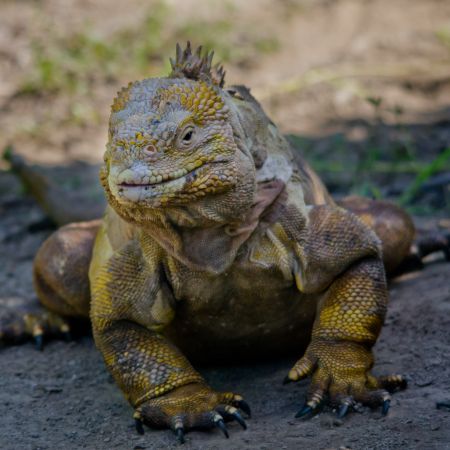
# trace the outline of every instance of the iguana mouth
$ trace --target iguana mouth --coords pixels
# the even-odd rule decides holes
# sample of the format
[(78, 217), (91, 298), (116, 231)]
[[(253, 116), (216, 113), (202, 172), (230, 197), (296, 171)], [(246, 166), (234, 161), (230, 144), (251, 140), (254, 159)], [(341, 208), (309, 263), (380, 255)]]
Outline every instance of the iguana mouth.
[(179, 180), (184, 178), (186, 182), (194, 181), (198, 171), (205, 167), (217, 164), (222, 164), (228, 162), (225, 160), (218, 160), (214, 161), (209, 161), (195, 167), (190, 170), (184, 169), (180, 169), (171, 173), (161, 174), (146, 176), (141, 180), (129, 180), (118, 183), (117, 186), (121, 188), (148, 188), (153, 186), (164, 185), (174, 181)]
[[(142, 188), (149, 187), (157, 185), (162, 185), (183, 178), (189, 179), (195, 177), (195, 173), (201, 168), (207, 164), (203, 164), (188, 172), (186, 169), (180, 169), (169, 174), (159, 175), (153, 175), (145, 177), (144, 180), (135, 181), (134, 180), (118, 183), (118, 187), (133, 188)], [(145, 179), (148, 178), (148, 181)]]
[[(184, 198), (191, 197), (202, 197), (207, 193), (222, 191), (232, 185), (233, 167), (229, 167), (230, 161), (223, 157), (210, 161), (198, 161), (194, 163), (186, 164), (184, 168), (163, 175), (155, 169), (149, 168), (144, 172), (130, 168), (124, 169), (119, 172), (113, 168), (108, 175), (110, 190), (120, 203), (157, 202), (161, 201), (174, 203), (177, 193)], [(214, 168), (217, 164), (221, 167)]]

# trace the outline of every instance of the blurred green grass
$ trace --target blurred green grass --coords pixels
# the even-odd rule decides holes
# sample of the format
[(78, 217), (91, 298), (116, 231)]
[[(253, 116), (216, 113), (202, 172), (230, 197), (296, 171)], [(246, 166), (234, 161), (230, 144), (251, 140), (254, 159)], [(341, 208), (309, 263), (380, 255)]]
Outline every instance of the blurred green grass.
[(440, 174), (450, 173), (450, 147), (444, 148), (435, 155), (422, 155), (415, 145), (405, 147), (402, 141), (397, 140), (391, 129), (384, 132), (393, 135), (385, 142), (377, 142), (376, 131), (369, 139), (359, 143), (349, 142), (343, 133), (316, 139), (295, 135), (288, 135), (289, 140), (319, 175), (334, 195), (343, 196), (351, 194), (369, 197), (376, 199), (389, 199), (406, 208), (410, 213), (418, 215), (428, 215), (440, 212), (450, 212), (448, 181), (437, 188), (444, 192), (447, 185), (447, 192), (436, 193), (432, 198), (424, 196), (428, 182)]
[(86, 93), (95, 80), (108, 81), (119, 79), (129, 74), (136, 77), (162, 76), (170, 70), (167, 55), (172, 55), (176, 41), (183, 44), (190, 39), (194, 46), (201, 43), (206, 50), (214, 50), (218, 60), (238, 64), (248, 64), (260, 55), (274, 52), (280, 47), (276, 35), (268, 35), (266, 30), (262, 31), (256, 24), (237, 31), (233, 23), (233, 7), (229, 8), (228, 15), (219, 19), (175, 21), (176, 13), (164, 0), (151, 2), (151, 8), (141, 21), (132, 27), (119, 29), (108, 37), (99, 36), (87, 25), (82, 29), (71, 35), (59, 35), (51, 31), (34, 42), (32, 50), (32, 67), (22, 81), (19, 90), (19, 94), (41, 95), (58, 93), (75, 94)]
[[(343, 132), (316, 140), (295, 135), (288, 136), (294, 147), (301, 151), (309, 163), (321, 176), (331, 191), (341, 195), (354, 194), (378, 199), (389, 198), (407, 209), (410, 213), (418, 215), (429, 215), (445, 209), (450, 214), (448, 182), (436, 187), (435, 195), (428, 198), (423, 195), (426, 185), (434, 176), (450, 172), (450, 147), (443, 147), (439, 150), (427, 151), (418, 142), (420, 124), (405, 124), (400, 120), (404, 110), (399, 106), (388, 107), (382, 97), (369, 97), (365, 99), (372, 108), (373, 118), (371, 123), (365, 123), (366, 137), (359, 142), (349, 141)], [(393, 122), (389, 125), (384, 121), (387, 116), (393, 117)]]

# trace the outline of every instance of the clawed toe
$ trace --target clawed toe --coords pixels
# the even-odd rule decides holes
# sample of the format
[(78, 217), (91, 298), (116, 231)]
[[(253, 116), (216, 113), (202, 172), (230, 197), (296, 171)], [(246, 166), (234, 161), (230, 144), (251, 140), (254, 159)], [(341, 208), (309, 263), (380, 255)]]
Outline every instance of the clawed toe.
[(172, 419), (172, 425), (171, 427), (177, 439), (180, 444), (184, 444), (185, 442), (185, 430), (182, 416), (177, 416)]
[(247, 425), (244, 419), (238, 410), (238, 409), (232, 406), (228, 405), (224, 405), (217, 408), (218, 412), (228, 421), (230, 421), (235, 420), (244, 430), (247, 429)]
[(229, 434), (227, 428), (223, 419), (218, 413), (213, 419), (216, 426), (222, 431), (224, 435), (227, 439), (229, 438)]
[(300, 410), (299, 410), (295, 416), (295, 418), (299, 418), (304, 417), (308, 415), (313, 412), (313, 410), (310, 406), (306, 405)]
[(180, 427), (176, 429), (175, 432), (177, 439), (181, 445), (185, 443), (185, 437), (184, 428), (182, 427)]
[(140, 413), (136, 411), (134, 415), (135, 427), (138, 434), (143, 435), (144, 433), (144, 428), (142, 419)]
[(382, 415), (385, 416), (387, 415), (390, 408), (390, 399), (387, 399), (383, 401), (382, 408)]
[(35, 334), (33, 337), (35, 344), (36, 349), (39, 351), (43, 351), (43, 334), (42, 332), (38, 334)]
[(43, 310), (35, 312), (15, 312), (5, 319), (0, 322), (0, 342), (7, 344), (12, 344), (24, 342), (30, 339), (34, 340), (35, 348), (39, 351), (43, 351), (45, 342), (49, 338), (60, 336), (67, 341), (72, 340), (69, 324), (64, 319), (57, 315), (48, 311)]
[(305, 402), (302, 408), (296, 413), (295, 418), (310, 418), (319, 412), (323, 404), (323, 394), (320, 392), (316, 392), (313, 394), (308, 396), (308, 399), (305, 399)]
[(241, 410), (246, 414), (248, 418), (251, 418), (251, 411), (250, 407), (246, 401), (239, 395), (233, 395), (233, 397), (230, 402), (230, 404), (237, 408)]
[(340, 419), (344, 418), (347, 414), (349, 412), (350, 406), (348, 403), (344, 403), (340, 405), (337, 413), (337, 417)]
[(247, 425), (245, 421), (241, 415), (238, 411), (234, 411), (236, 412), (232, 413), (233, 418), (241, 425), (241, 427), (245, 430), (247, 429)]

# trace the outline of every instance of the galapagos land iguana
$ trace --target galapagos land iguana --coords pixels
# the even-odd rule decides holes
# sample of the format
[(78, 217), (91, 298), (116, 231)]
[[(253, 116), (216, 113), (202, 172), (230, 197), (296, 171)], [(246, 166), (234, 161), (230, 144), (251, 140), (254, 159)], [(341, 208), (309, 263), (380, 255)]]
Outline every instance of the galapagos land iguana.
[[(121, 90), (113, 102), (109, 126), (109, 137), (100, 176), (109, 204), (102, 220), (70, 224), (58, 230), (42, 246), (35, 259), (34, 278), (38, 297), (48, 311), (46, 318), (67, 331), (66, 317), (90, 317), (96, 344), (117, 384), (133, 407), (138, 431), (143, 432), (142, 424), (171, 428), (182, 442), (188, 428), (218, 426), (227, 435), (225, 420), (234, 419), (246, 428), (242, 412), (250, 415), (250, 409), (240, 393), (214, 391), (189, 362), (265, 357), (295, 352), (299, 359), (286, 376), (286, 382), (312, 377), (305, 405), (296, 416), (312, 414), (327, 397), (343, 417), (356, 401), (388, 412), (391, 392), (407, 385), (402, 375), (376, 377), (370, 373), (374, 362), (372, 350), (382, 326), (388, 299), (385, 271), (393, 271), (409, 253), (415, 232), (411, 218), (401, 209), (388, 203), (352, 197), (337, 205), (313, 170), (291, 148), (288, 142), (244, 86), (224, 87), (224, 68), (212, 65), (212, 53), (193, 52), (189, 43), (183, 51), (178, 45), (170, 76), (134, 82)], [(30, 321), (31, 332), (39, 337), (45, 324)]]

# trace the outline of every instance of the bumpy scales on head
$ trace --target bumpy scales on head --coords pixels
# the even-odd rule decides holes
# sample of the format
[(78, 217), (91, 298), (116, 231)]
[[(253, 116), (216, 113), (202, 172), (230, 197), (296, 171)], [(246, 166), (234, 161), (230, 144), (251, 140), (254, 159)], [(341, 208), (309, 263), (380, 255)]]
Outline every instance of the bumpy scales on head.
[(177, 45), (177, 59), (171, 61), (173, 70), (169, 77), (148, 79), (130, 84), (119, 92), (113, 103), (109, 129), (109, 140), (105, 157), (105, 166), (101, 178), (110, 201), (117, 211), (127, 219), (131, 219), (144, 208), (157, 208), (192, 203), (209, 194), (218, 194), (230, 189), (237, 183), (236, 158), (236, 146), (229, 118), (230, 111), (224, 99), (224, 92), (221, 88), (224, 82), (224, 72), (221, 66), (211, 67), (213, 52), (202, 56), (201, 46), (193, 54), (189, 43), (184, 51)]

